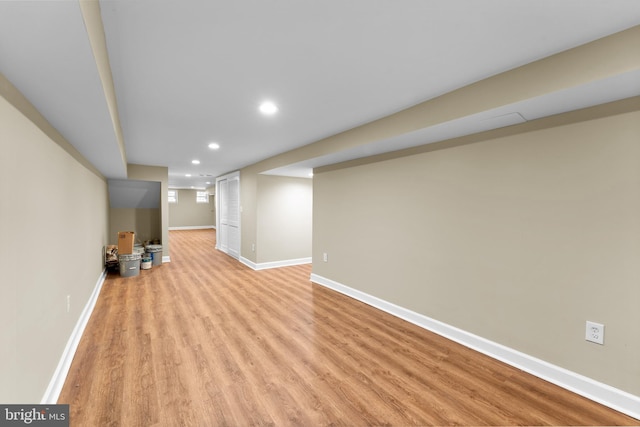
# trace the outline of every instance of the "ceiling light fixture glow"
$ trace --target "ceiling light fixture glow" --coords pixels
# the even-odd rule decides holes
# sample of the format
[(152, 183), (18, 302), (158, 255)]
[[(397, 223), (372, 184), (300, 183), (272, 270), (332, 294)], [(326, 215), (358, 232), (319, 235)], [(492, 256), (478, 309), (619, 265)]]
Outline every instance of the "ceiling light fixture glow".
[(193, 175), (189, 174), (185, 174), (185, 177), (190, 177)]
[(195, 159), (190, 162), (195, 165), (201, 164), (200, 163), (200, 161)]
[(266, 101), (261, 104), (259, 108), (262, 113), (266, 115), (271, 115), (275, 114), (278, 110), (278, 108), (273, 102), (269, 101)]
[(217, 143), (213, 142), (209, 144), (208, 147), (213, 150), (216, 150), (220, 148), (220, 145)]

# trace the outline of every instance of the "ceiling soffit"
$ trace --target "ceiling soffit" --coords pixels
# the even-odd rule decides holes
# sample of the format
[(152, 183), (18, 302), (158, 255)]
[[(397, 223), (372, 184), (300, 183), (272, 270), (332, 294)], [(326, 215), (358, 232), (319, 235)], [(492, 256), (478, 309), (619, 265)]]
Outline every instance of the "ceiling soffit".
[(510, 125), (640, 95), (640, 55), (636, 54), (640, 38), (640, 25), (627, 30), (500, 74), (438, 97), (397, 113), (306, 146), (263, 161), (251, 167), (255, 172), (303, 177), (307, 176), (311, 168), (435, 142)]

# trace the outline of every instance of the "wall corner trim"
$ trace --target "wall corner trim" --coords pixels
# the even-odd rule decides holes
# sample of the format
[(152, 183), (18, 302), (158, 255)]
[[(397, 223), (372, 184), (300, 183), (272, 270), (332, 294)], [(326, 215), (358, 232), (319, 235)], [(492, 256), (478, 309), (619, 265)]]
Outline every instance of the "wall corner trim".
[(560, 367), (460, 329), (378, 298), (319, 275), (312, 273), (310, 277), (311, 282), (328, 288), (365, 303), (451, 340), (472, 349), (585, 397), (630, 416), (640, 420), (640, 397)]
[(54, 373), (42, 398), (40, 404), (56, 404), (67, 376), (73, 359), (81, 338), (95, 306), (103, 284), (106, 278), (107, 272), (103, 270), (97, 281), (93, 291), (82, 312), (73, 330)]
[(267, 269), (284, 267), (305, 264), (310, 264), (312, 261), (312, 257), (270, 262), (260, 263), (256, 263), (244, 257), (240, 257), (239, 261), (250, 268), (257, 271)]

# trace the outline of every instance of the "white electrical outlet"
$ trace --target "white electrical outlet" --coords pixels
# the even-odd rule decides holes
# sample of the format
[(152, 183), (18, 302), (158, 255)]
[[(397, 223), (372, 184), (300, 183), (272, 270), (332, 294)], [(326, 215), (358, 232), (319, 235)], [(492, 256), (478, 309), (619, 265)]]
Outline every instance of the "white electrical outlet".
[(586, 324), (586, 335), (585, 339), (588, 341), (603, 345), (604, 343), (604, 325), (595, 322), (587, 321)]
[(327, 253), (323, 253), (323, 260), (324, 262), (328, 262), (328, 255)]
[(71, 295), (67, 295), (66, 302), (67, 302), (66, 307), (67, 305), (67, 313), (71, 312), (70, 311), (71, 305)]
[(255, 252), (255, 243), (252, 243), (251, 249), (252, 247), (252, 252)]

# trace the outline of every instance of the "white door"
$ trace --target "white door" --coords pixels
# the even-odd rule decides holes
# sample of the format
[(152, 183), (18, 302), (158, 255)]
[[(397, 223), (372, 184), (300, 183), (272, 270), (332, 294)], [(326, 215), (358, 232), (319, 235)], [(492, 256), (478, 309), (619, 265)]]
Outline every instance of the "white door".
[(216, 248), (224, 252), (228, 252), (228, 199), (227, 195), (228, 191), (228, 183), (227, 179), (221, 179), (216, 182), (216, 190), (218, 206), (216, 210), (218, 218), (217, 223), (216, 244)]
[(228, 230), (227, 253), (235, 258), (239, 259), (240, 253), (240, 195), (239, 174), (228, 179), (228, 190), (227, 194), (228, 200)]
[(216, 180), (216, 198), (218, 205), (216, 210), (218, 219), (217, 222), (217, 243), (216, 248), (236, 258), (240, 257), (240, 198), (239, 171), (231, 174), (221, 177)]

